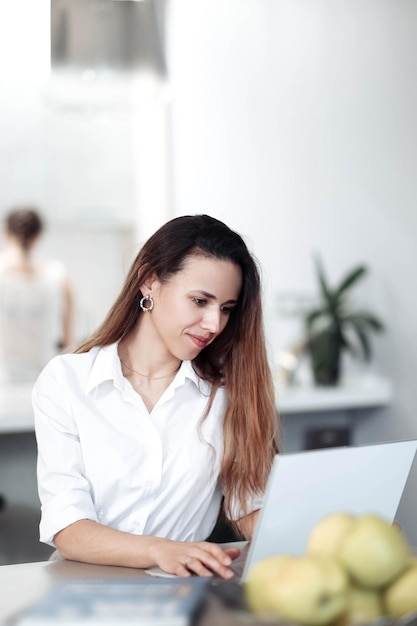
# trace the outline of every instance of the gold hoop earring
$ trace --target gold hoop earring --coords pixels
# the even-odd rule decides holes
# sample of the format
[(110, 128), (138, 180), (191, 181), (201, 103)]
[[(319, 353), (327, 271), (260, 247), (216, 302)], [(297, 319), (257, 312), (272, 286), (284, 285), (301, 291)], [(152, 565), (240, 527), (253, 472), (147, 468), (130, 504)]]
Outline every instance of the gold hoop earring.
[[(154, 307), (154, 301), (151, 295), (147, 295), (142, 297), (139, 304), (142, 311), (147, 312), (151, 311)], [(145, 303), (149, 303), (146, 306)]]

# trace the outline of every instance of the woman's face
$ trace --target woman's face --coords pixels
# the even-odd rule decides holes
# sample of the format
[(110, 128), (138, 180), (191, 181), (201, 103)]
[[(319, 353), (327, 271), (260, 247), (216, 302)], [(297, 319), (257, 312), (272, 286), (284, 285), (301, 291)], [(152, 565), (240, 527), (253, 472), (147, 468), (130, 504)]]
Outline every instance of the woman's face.
[(181, 360), (192, 360), (223, 331), (229, 319), (230, 313), (237, 303), (242, 284), (241, 268), (229, 261), (199, 256), (192, 256), (187, 260), (183, 270), (171, 277), (167, 283), (162, 284), (157, 280), (152, 281), (148, 292), (144, 286), (143, 293), (150, 292), (154, 300), (154, 307), (151, 313), (146, 313), (157, 336), (172, 355)]

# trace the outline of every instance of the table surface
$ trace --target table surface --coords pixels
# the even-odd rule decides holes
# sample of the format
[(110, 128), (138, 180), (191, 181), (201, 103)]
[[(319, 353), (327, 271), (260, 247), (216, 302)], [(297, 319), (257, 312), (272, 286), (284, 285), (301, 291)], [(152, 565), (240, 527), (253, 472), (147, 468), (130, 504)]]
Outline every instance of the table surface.
[[(0, 566), (0, 626), (6, 626), (13, 623), (13, 617), (38, 599), (56, 584), (63, 581), (113, 578), (140, 578), (148, 576), (144, 570), (121, 567), (93, 565), (64, 560), (51, 561)], [(195, 626), (265, 626), (265, 622), (259, 619), (245, 611), (239, 611), (228, 608), (215, 596), (210, 595)], [(403, 619), (402, 626), (417, 626), (417, 615), (413, 614), (409, 619)], [(268, 625), (287, 626), (281, 619), (274, 621), (268, 621)], [(233, 544), (242, 547), (245, 542), (238, 542)], [(417, 555), (417, 551), (413, 548), (413, 554)], [(227, 547), (232, 544), (222, 544)]]
[[(144, 570), (121, 567), (93, 565), (64, 560), (48, 561), (0, 566), (0, 624), (5, 625), (13, 621), (14, 616), (38, 599), (56, 584), (62, 581), (75, 579), (80, 580), (111, 578), (140, 578), (148, 576)], [(198, 621), (198, 626), (237, 626), (245, 624), (247, 626), (258, 626), (258, 622), (255, 617), (243, 612), (234, 611), (225, 607), (218, 598), (210, 596)], [(245, 542), (239, 542), (233, 545), (243, 546)]]

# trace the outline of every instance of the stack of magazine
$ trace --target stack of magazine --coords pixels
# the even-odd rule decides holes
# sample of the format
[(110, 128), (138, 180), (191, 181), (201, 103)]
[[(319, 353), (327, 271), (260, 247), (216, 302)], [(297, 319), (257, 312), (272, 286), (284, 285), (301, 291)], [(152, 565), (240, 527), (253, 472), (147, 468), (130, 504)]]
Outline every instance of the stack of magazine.
[(127, 578), (74, 580), (58, 583), (35, 603), (27, 608), (10, 623), (14, 626), (126, 626), (190, 626), (203, 604), (208, 579), (196, 577), (170, 579), (148, 578)]

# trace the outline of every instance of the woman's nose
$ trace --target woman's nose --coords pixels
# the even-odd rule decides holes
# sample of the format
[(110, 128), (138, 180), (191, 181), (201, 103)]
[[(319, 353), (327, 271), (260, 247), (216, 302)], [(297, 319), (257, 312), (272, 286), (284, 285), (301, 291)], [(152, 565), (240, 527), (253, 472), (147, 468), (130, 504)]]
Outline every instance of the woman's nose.
[(221, 319), (220, 315), (221, 315), (219, 310), (209, 310), (211, 311), (206, 311), (202, 321), (202, 327), (207, 330), (208, 330), (212, 333), (218, 333), (221, 329)]

